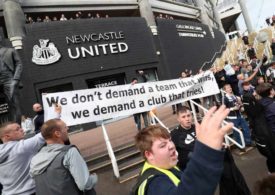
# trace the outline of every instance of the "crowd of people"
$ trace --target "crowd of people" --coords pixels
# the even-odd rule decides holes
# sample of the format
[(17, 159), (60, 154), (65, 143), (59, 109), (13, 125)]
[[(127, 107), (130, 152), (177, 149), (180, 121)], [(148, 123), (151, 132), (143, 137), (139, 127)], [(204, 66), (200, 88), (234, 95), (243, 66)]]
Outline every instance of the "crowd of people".
[[(207, 97), (197, 101), (202, 104), (209, 99), (214, 99), (208, 107), (224, 105), (228, 110), (228, 112), (224, 119), (232, 124), (236, 127), (241, 129), (244, 139), (245, 148), (239, 150), (239, 154), (243, 154), (253, 147), (257, 147), (258, 151), (266, 158), (267, 169), (270, 174), (274, 173), (275, 157), (275, 130), (274, 126), (275, 122), (275, 93), (274, 89), (275, 85), (274, 80), (275, 62), (265, 56), (261, 59), (257, 59), (256, 51), (248, 43), (246, 52), (249, 59), (238, 56), (238, 63), (230, 64), (227, 60), (223, 67), (213, 67), (212, 69), (218, 85), (221, 90), (221, 94), (217, 96)], [(177, 113), (177, 119), (180, 125), (173, 130), (170, 135), (166, 135), (160, 127), (147, 127), (148, 123), (144, 123), (146, 128), (142, 130), (138, 127), (139, 132), (136, 138), (137, 145), (140, 149), (146, 161), (142, 170), (141, 175), (134, 190), (138, 194), (185, 194), (185, 190), (186, 186), (181, 186), (178, 182), (185, 182), (191, 178), (195, 182), (191, 185), (188, 183), (189, 190), (194, 194), (200, 194), (192, 187), (196, 186), (196, 181), (203, 183), (205, 178), (200, 179), (188, 175), (190, 169), (193, 158), (198, 138), (190, 109), (190, 105), (184, 106), (181, 103), (173, 106), (173, 114)], [(225, 154), (223, 162), (224, 167), (220, 174), (221, 178), (215, 181), (216, 186), (219, 182), (221, 194), (251, 194), (245, 180), (237, 166), (235, 164), (231, 153), (229, 149), (225, 149)], [(176, 149), (177, 163), (164, 164), (164, 159), (160, 160), (157, 156), (158, 148), (154, 146), (155, 142), (159, 144), (159, 148), (163, 144), (170, 153), (171, 161), (175, 158), (174, 149)], [(270, 190), (274, 187), (268, 183), (268, 179), (264, 179), (255, 185), (255, 194), (260, 194), (265, 195), (264, 185)], [(192, 71), (186, 70), (181, 73), (181, 78), (192, 77)], [(240, 134), (233, 130), (233, 136), (237, 143), (241, 145)], [(171, 146), (168, 140), (173, 141)], [(151, 144), (146, 143), (152, 139)], [(207, 184), (212, 185), (209, 180)], [(183, 170), (186, 175), (182, 174)], [(170, 180), (166, 177), (169, 175)], [(207, 190), (203, 191), (207, 194)]]
[(167, 14), (164, 15), (160, 13), (156, 16), (156, 18), (161, 19), (168, 19), (173, 20), (174, 18), (174, 17)]
[[(270, 173), (274, 172), (275, 158), (275, 148), (273, 143), (275, 138), (275, 104), (274, 99), (275, 93), (274, 89), (275, 85), (274, 78), (275, 80), (275, 65), (274, 56), (270, 59), (263, 55), (262, 59), (258, 59), (254, 48), (245, 39), (243, 44), (248, 45), (247, 52), (248, 59), (243, 57), (242, 51), (238, 50), (238, 63), (234, 64), (230, 64), (227, 60), (225, 63), (224, 68), (217, 68), (213, 70), (219, 87), (223, 89), (224, 92), (222, 97), (222, 101), (230, 110), (227, 120), (233, 123), (235, 127), (241, 127), (243, 133), (246, 146), (251, 146), (251, 140), (254, 140), (259, 151), (265, 156), (267, 160), (266, 164)], [(240, 143), (239, 135), (234, 130), (234, 138)], [(275, 39), (272, 40), (271, 48), (273, 53)], [(245, 115), (247, 119), (243, 116)]]
[(35, 18), (31, 17), (33, 16), (27, 16), (29, 15), (25, 14), (25, 18), (26, 22), (27, 23), (31, 24), (37, 22), (37, 23), (44, 22), (59, 21), (63, 21), (86, 18), (90, 19), (97, 18), (109, 18), (109, 15), (107, 14), (102, 14), (98, 13), (92, 14), (91, 12), (85, 13), (81, 12), (83, 11), (78, 11), (78, 12), (73, 15), (75, 16), (67, 17), (66, 16), (66, 15), (62, 13), (60, 16), (55, 16), (51, 17), (48, 15), (46, 15), (43, 17), (42, 18), (39, 16)]
[[(77, 11), (72, 17), (71, 14), (67, 14), (71, 16), (67, 17), (66, 14), (63, 13), (59, 16), (54, 16), (50, 17), (49, 15), (45, 15), (44, 17), (37, 16), (35, 19), (33, 16), (25, 14), (25, 20), (27, 24), (30, 24), (43, 22), (60, 21), (74, 20), (81, 19), (86, 19), (103, 18), (107, 18), (111, 17), (107, 14), (102, 14), (98, 13), (92, 14), (91, 12), (87, 12)], [(159, 19), (168, 19), (173, 20), (174, 18), (173, 16), (166, 14), (158, 13), (155, 17)]]
[[(174, 105), (173, 112), (176, 110), (179, 126), (174, 129), (170, 134), (163, 128), (156, 126), (151, 126), (139, 131), (136, 137), (136, 143), (146, 161), (143, 167), (137, 183), (133, 189), (133, 194), (214, 194), (215, 188), (219, 182), (221, 194), (239, 194), (250, 195), (251, 193), (242, 174), (234, 162), (231, 152), (227, 147), (223, 149), (223, 158), (217, 159), (218, 155), (213, 153), (209, 154), (211, 136), (207, 136), (209, 142), (205, 144), (206, 148), (201, 148), (200, 126), (193, 123), (192, 113), (189, 107), (181, 105)], [(226, 132), (230, 132), (233, 125), (238, 128), (241, 128), (244, 138), (245, 149), (239, 149), (242, 153), (246, 152), (249, 148), (256, 146), (258, 150), (266, 159), (267, 168), (270, 175), (255, 184), (254, 194), (261, 195), (275, 194), (274, 185), (270, 182), (274, 180), (275, 150), (275, 103), (274, 78), (275, 62), (263, 56), (263, 59), (257, 59), (256, 54), (249, 55), (250, 63), (244, 59), (239, 59), (238, 64), (231, 64), (226, 61), (223, 68), (217, 67), (212, 69), (218, 85), (222, 90), (221, 95), (217, 98), (216, 105), (221, 108), (214, 114), (212, 119), (208, 114), (215, 112), (212, 107), (202, 120), (202, 125), (209, 123), (213, 125), (210, 121), (215, 120), (220, 126), (222, 118), (232, 123), (224, 127)], [(216, 159), (210, 162), (198, 153), (197, 148), (204, 153)], [(233, 130), (233, 135), (237, 143), (241, 144), (240, 135)], [(182, 73), (183, 78), (193, 75), (187, 70)], [(209, 169), (212, 166), (218, 168), (214, 171)], [(218, 140), (223, 139), (216, 137), (219, 144), (215, 146), (222, 144)], [(215, 118), (218, 112), (221, 118)], [(206, 176), (213, 174), (211, 179)], [(200, 170), (200, 173), (194, 170)]]

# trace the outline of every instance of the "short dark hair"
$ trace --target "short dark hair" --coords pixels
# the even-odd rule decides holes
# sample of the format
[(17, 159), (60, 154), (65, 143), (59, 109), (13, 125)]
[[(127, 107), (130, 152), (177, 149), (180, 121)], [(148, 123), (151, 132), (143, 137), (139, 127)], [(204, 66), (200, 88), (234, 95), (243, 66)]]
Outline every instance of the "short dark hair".
[(226, 87), (226, 86), (230, 86), (231, 88), (231, 84), (227, 83), (225, 83), (223, 87), (224, 91)]
[(132, 81), (137, 80), (138, 82), (138, 79), (136, 78), (132, 78), (131, 82), (134, 82)]
[(256, 88), (256, 90), (257, 94), (258, 94), (263, 97), (268, 97), (270, 94), (271, 89), (272, 91), (272, 85), (269, 83), (263, 83), (259, 84)]
[(189, 111), (191, 111), (189, 107), (185, 106), (178, 106), (177, 111), (177, 115), (179, 115), (181, 113), (185, 113)]
[(7, 131), (6, 127), (7, 129), (7, 125), (8, 126), (12, 124), (15, 124), (17, 122), (13, 121), (7, 121), (9, 122), (4, 122), (4, 123), (0, 125), (0, 138), (4, 137), (3, 136)]
[(250, 82), (246, 81), (247, 82), (243, 82), (242, 85), (243, 86), (251, 85), (250, 84)]
[(274, 195), (275, 193), (275, 174), (270, 174), (272, 175), (269, 175), (261, 180), (257, 181), (254, 186), (254, 193), (252, 194), (257, 195)]
[(42, 125), (41, 129), (41, 133), (45, 140), (49, 139), (53, 137), (53, 133), (56, 131), (61, 130), (61, 128), (59, 124), (59, 122), (62, 120), (58, 119), (52, 119), (47, 121)]

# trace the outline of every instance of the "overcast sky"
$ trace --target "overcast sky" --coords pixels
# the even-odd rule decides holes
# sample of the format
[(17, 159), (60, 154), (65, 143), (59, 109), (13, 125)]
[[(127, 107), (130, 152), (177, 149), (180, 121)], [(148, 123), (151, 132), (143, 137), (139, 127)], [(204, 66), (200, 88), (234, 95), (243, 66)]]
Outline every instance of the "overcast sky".
[[(268, 17), (272, 17), (273, 14), (275, 14), (275, 0), (244, 0), (246, 1), (247, 9), (249, 10), (249, 14), (253, 28), (257, 30), (261, 28), (266, 26), (265, 19)], [(246, 30), (246, 27), (244, 23), (242, 15), (238, 18), (238, 22), (242, 31)]]

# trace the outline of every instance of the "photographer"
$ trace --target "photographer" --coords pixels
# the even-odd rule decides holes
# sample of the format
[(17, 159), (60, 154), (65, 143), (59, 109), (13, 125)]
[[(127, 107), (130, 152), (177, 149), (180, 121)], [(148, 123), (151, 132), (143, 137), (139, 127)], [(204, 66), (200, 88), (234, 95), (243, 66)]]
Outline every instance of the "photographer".
[[(239, 128), (240, 126), (243, 131), (244, 138), (246, 146), (251, 146), (251, 143), (250, 130), (247, 123), (241, 113), (242, 105), (242, 103), (240, 97), (234, 95), (231, 88), (230, 84), (226, 84), (223, 88), (226, 94), (225, 95), (223, 101), (226, 107), (230, 109), (230, 112), (228, 116), (227, 117), (228, 121), (232, 122), (233, 123), (235, 127)], [(241, 142), (239, 134), (235, 131), (233, 131), (233, 134), (236, 140), (240, 145), (241, 143)]]

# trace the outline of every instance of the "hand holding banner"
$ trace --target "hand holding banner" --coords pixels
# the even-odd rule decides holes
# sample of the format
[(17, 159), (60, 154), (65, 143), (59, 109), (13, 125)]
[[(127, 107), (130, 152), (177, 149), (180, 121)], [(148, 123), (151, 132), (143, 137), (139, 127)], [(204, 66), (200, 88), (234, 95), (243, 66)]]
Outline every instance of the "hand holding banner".
[(45, 113), (45, 120), (49, 120), (50, 118), (52, 107), (54, 107), (56, 103), (61, 105), (62, 107), (61, 119), (66, 122), (67, 126), (97, 121), (123, 116), (127, 116), (142, 112), (148, 111), (160, 106), (174, 104), (188, 100), (208, 96), (219, 93), (219, 89), (213, 74), (209, 71), (208, 71), (190, 78), (169, 80), (136, 84), (134, 85), (129, 84), (110, 87), (80, 90), (65, 92), (46, 94), (42, 96)]

